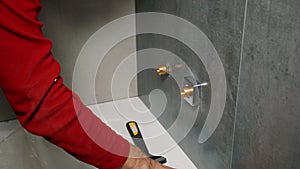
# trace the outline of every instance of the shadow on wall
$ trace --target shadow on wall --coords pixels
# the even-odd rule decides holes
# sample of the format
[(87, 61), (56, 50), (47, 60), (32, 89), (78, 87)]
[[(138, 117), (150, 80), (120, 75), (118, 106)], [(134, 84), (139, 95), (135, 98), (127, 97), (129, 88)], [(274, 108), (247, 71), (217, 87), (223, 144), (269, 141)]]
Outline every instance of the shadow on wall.
[(16, 118), (15, 114), (8, 102), (1, 88), (0, 91), (0, 122), (5, 121), (11, 120)]

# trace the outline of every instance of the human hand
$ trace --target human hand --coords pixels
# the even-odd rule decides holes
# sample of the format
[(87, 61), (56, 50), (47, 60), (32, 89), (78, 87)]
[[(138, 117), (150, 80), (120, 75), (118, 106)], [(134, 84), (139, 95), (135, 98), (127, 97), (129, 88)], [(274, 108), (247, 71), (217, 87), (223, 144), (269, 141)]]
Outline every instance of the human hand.
[(169, 167), (161, 165), (161, 164), (151, 159), (147, 156), (137, 147), (133, 145), (131, 145), (129, 156), (127, 160), (124, 164), (120, 169), (174, 169)]

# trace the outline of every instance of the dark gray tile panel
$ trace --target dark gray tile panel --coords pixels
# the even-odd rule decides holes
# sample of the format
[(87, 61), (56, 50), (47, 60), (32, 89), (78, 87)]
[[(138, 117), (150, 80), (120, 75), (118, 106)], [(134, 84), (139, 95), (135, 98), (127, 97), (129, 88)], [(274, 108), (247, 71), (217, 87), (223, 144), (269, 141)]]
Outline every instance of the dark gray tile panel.
[[(201, 104), (201, 108), (196, 122), (191, 131), (180, 144), (183, 149), (192, 160), (196, 164), (198, 168), (219, 169), (230, 168), (230, 164), (232, 148), (232, 143), (234, 120), (238, 81), (239, 72), (240, 52), (243, 24), (243, 20), (245, 1), (235, 0), (217, 1), (201, 0), (178, 0), (174, 1), (168, 0), (161, 1), (157, 0), (150, 1), (140, 0), (136, 2), (138, 12), (163, 12), (177, 15), (188, 20), (200, 28), (208, 37), (211, 40), (219, 54), (222, 62), (224, 66), (227, 80), (227, 99), (225, 111), (222, 119), (215, 133), (205, 144), (198, 144), (198, 138), (208, 111), (210, 100), (210, 88), (204, 89), (204, 99)], [(158, 78), (153, 69), (139, 73), (138, 78), (138, 87), (140, 96), (147, 105), (148, 101), (148, 95), (151, 90), (158, 88), (162, 89), (170, 100), (165, 111), (159, 119), (162, 124), (167, 127), (173, 123), (179, 108), (178, 104), (178, 87), (172, 85), (172, 80), (163, 80)], [(182, 44), (171, 39), (157, 35), (145, 35), (137, 37), (137, 42), (138, 50), (149, 48), (161, 48), (171, 51), (177, 55), (191, 67), (198, 81), (204, 80), (208, 80), (207, 74), (203, 65), (194, 53)], [(138, 67), (144, 64), (142, 59), (138, 57)], [(139, 22), (137, 19), (137, 30), (139, 27)]]
[(248, 10), (246, 22), (245, 40), (241, 73), (241, 78), (238, 99), (237, 114), (234, 150), (233, 169), (298, 169), (300, 165), (300, 75), (299, 69), (300, 65), (300, 0), (252, 0), (248, 2)]

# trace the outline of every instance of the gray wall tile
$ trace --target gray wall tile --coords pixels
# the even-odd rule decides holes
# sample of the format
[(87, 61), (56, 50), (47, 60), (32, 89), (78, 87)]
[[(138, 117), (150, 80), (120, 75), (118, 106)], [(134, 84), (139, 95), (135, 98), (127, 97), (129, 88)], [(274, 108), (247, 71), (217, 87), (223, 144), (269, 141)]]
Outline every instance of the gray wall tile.
[[(125, 0), (121, 1), (117, 0), (91, 0), (87, 1), (81, 0), (69, 0), (63, 1), (56, 0), (52, 1), (42, 1), (43, 9), (40, 18), (44, 23), (43, 29), (45, 36), (53, 41), (53, 52), (55, 57), (61, 64), (62, 69), (61, 74), (64, 79), (67, 86), (72, 87), (73, 74), (75, 63), (80, 51), (87, 40), (91, 36), (104, 25), (123, 16), (135, 13), (135, 4), (134, 0)], [(113, 48), (111, 50), (105, 57), (105, 63), (100, 64), (97, 72), (96, 79), (91, 79), (88, 72), (81, 76), (76, 81), (78, 88), (74, 88), (75, 92), (80, 96), (84, 103), (88, 104), (92, 104), (104, 102), (112, 100), (111, 87), (112, 75), (117, 67), (125, 57), (129, 54), (136, 51), (136, 41), (134, 37), (130, 39), (125, 39)], [(137, 96), (137, 80), (133, 78), (128, 96)], [(88, 89), (84, 83), (87, 81), (97, 84), (95, 89)], [(121, 99), (127, 97), (127, 90), (123, 93), (118, 94), (114, 99)], [(131, 71), (136, 71), (136, 63), (132, 62), (128, 67)], [(96, 102), (92, 99), (94, 94), (95, 91), (96, 98)], [(135, 25), (132, 25), (132, 29), (135, 29)]]
[(297, 0), (286, 1), (282, 0), (252, 0), (248, 2), (243, 55), (241, 70), (241, 77), (238, 98), (237, 114), (234, 149), (233, 169), (284, 169), (295, 169), (300, 167), (300, 113), (300, 95), (300, 74), (299, 70), (300, 64), (300, 2)]
[[(234, 120), (238, 81), (241, 42), (243, 26), (243, 20), (245, 1), (231, 0), (224, 1), (192, 0), (178, 0), (174, 1), (168, 0), (161, 1), (156, 0), (152, 1), (136, 1), (137, 8), (137, 12), (151, 12), (155, 11), (168, 13), (176, 15), (188, 20), (200, 28), (208, 37), (212, 42), (219, 54), (222, 62), (224, 66), (227, 80), (227, 100), (224, 115), (217, 129), (211, 138), (203, 144), (198, 144), (198, 138), (206, 118), (210, 102), (210, 88), (203, 88), (203, 98), (199, 115), (192, 129), (185, 138), (180, 142), (180, 146), (197, 166), (199, 168), (219, 169), (220, 168), (230, 168), (230, 164), (232, 148), (232, 143)], [(162, 79), (155, 74), (155, 70), (150, 69), (138, 73), (138, 89), (139, 95), (145, 103), (149, 106), (148, 95), (154, 89), (161, 89), (165, 94), (168, 101), (165, 111), (159, 118), (160, 122), (167, 128), (174, 122), (178, 115), (181, 100), (178, 87), (170, 77), (166, 79)], [(157, 35), (142, 35), (137, 37), (137, 42), (138, 50), (149, 48), (161, 48), (171, 51), (185, 61), (192, 70), (198, 81), (209, 81), (207, 73), (201, 62), (195, 54), (187, 47), (173, 39)], [(144, 59), (138, 55), (138, 69), (144, 65)], [(190, 107), (186, 104), (182, 104), (183, 108), (189, 111)], [(177, 137), (178, 133), (171, 133), (173, 137)], [(137, 32), (139, 28), (139, 20), (137, 20)], [(153, 60), (154, 63), (158, 61)]]

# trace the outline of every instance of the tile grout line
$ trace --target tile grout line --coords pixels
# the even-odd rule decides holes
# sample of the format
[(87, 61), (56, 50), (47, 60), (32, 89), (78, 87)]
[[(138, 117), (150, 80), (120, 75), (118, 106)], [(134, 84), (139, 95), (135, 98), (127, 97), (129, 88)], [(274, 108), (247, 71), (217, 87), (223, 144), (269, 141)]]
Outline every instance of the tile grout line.
[(235, 139), (235, 135), (237, 119), (237, 109), (239, 97), (240, 84), (241, 76), (242, 65), (243, 55), (244, 44), (246, 24), (247, 14), (248, 4), (248, 0), (245, 0), (245, 7), (243, 21), (243, 29), (242, 36), (241, 47), (240, 56), (239, 71), (237, 87), (237, 95), (235, 107), (234, 123), (233, 132), (232, 144), (231, 155), (230, 165), (229, 168), (232, 169), (233, 161), (233, 155)]

